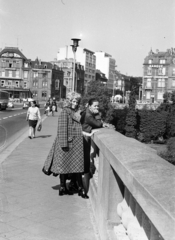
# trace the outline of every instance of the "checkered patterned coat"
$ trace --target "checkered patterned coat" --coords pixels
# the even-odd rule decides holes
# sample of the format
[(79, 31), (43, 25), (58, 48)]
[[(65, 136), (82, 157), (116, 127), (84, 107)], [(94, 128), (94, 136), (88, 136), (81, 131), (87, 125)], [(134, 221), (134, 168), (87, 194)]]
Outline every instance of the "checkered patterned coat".
[[(75, 111), (71, 109), (66, 107), (61, 112), (58, 119), (58, 126), (57, 135), (55, 140), (49, 153), (44, 165), (44, 167), (46, 170), (50, 169), (53, 173), (62, 174), (71, 173), (84, 172), (84, 162), (83, 145), (83, 141), (82, 128), (78, 118), (75, 115)], [(68, 149), (68, 151), (63, 151), (65, 150), (61, 149), (65, 147), (69, 148)]]

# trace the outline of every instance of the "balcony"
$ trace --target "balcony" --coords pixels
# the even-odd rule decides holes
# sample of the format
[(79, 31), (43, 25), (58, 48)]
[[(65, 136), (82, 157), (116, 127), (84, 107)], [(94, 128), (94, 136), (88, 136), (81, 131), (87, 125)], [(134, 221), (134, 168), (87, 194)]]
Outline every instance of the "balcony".
[(132, 138), (128, 138), (115, 131), (107, 129), (103, 129), (96, 133), (93, 137), (91, 148), (91, 155), (96, 167), (96, 171), (94, 176), (91, 180), (90, 191), (90, 197), (101, 240), (114, 239), (123, 239), (156, 240), (160, 239), (169, 240), (175, 239), (175, 213), (174, 208), (175, 190), (174, 167), (169, 163), (158, 156), (154, 150)]

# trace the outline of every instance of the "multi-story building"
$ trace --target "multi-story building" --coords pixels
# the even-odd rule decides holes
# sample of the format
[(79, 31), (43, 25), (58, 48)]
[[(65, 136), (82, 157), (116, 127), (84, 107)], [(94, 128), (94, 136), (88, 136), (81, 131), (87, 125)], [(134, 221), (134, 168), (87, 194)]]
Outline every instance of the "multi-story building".
[(106, 78), (105, 74), (101, 72), (101, 71), (97, 69), (96, 72), (96, 81), (99, 81), (105, 85), (106, 85), (108, 79)]
[(175, 49), (171, 48), (172, 49), (169, 49), (165, 52), (159, 52), (157, 49), (156, 53), (155, 53), (151, 50), (148, 55), (144, 60), (143, 67), (143, 72), (142, 91), (142, 100), (148, 102), (155, 102), (159, 103), (163, 101), (163, 94), (166, 92), (171, 92), (175, 90)]
[(15, 98), (20, 99), (32, 97), (32, 96), (40, 101), (45, 100), (50, 97), (55, 97), (58, 99), (62, 97), (63, 91), (63, 73), (57, 66), (52, 64), (48, 62), (42, 62), (37, 59), (35, 61), (31, 61), (31, 59), (27, 59), (19, 49), (14, 47), (5, 47), (0, 53), (0, 90), (5, 90), (9, 92), (11, 98)]
[(50, 97), (54, 97), (58, 100), (63, 97), (63, 77), (64, 73), (60, 70), (58, 66), (51, 63), (42, 61), (37, 58), (35, 61), (31, 61), (31, 72), (30, 85), (30, 89), (35, 99), (39, 99), (40, 101), (49, 99)]
[[(52, 63), (57, 65), (64, 73), (64, 79), (63, 83), (66, 88), (66, 93), (72, 91), (73, 83), (73, 74), (74, 60), (72, 59), (66, 59), (64, 60), (52, 61)], [(75, 84), (75, 88), (78, 93), (83, 94), (84, 90), (84, 66), (77, 62), (75, 64), (75, 79), (74, 77)]]
[(95, 52), (96, 60), (96, 68), (103, 72), (107, 78), (108, 79), (108, 83), (107, 86), (112, 86), (115, 79), (115, 69), (116, 63), (115, 59), (113, 59), (111, 55), (102, 51), (97, 51), (99, 52)]
[[(76, 52), (75, 55), (76, 61), (80, 63), (80, 64), (84, 66), (85, 75), (84, 78), (84, 84), (85, 88), (87, 88), (88, 82), (92, 80), (95, 80), (96, 62), (96, 57), (93, 51), (89, 50), (84, 48), (78, 47)], [(62, 60), (67, 59), (74, 58), (74, 54), (72, 50), (72, 47), (68, 46), (62, 48), (60, 48), (58, 53), (57, 54), (57, 60)]]
[(31, 97), (31, 93), (29, 83), (31, 66), (30, 65), (30, 59), (27, 59), (19, 49), (14, 47), (5, 47), (0, 53), (0, 90), (5, 90), (9, 92), (11, 98), (16, 98), (18, 99), (27, 98)]

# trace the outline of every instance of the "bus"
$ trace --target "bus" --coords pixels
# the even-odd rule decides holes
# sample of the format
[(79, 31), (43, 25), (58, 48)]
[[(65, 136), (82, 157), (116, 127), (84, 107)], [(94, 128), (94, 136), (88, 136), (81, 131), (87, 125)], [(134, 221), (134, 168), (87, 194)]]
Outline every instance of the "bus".
[(0, 90), (0, 110), (6, 110), (8, 104), (9, 98), (9, 93), (6, 91)]

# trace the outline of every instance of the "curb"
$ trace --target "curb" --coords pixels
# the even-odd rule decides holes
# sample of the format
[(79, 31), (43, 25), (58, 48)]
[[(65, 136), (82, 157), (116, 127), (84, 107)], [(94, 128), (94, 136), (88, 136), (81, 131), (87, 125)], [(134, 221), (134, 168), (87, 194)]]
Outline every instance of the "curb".
[[(28, 127), (26, 131), (25, 129), (25, 131), (22, 135), (17, 137), (18, 138), (14, 140), (13, 143), (12, 143), (6, 147), (4, 147), (0, 153), (1, 157), (0, 162), (0, 164), (7, 159), (8, 156), (17, 148), (19, 144), (25, 140), (26, 137), (27, 139), (28, 133)], [(46, 120), (47, 116), (45, 116), (42, 118), (42, 122), (44, 122)]]

